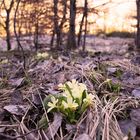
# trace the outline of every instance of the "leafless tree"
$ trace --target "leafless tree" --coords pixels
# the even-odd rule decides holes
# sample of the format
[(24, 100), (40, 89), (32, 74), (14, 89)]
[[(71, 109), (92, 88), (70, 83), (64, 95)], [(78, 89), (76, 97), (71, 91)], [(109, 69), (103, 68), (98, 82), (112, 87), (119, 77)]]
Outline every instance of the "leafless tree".
[(136, 44), (138, 49), (140, 49), (140, 0), (136, 0), (137, 10), (137, 31)]
[(61, 44), (62, 44), (62, 29), (64, 24), (66, 20), (67, 5), (67, 0), (62, 0), (61, 2), (63, 6), (62, 14), (62, 18), (60, 20), (59, 16), (60, 12), (58, 10), (58, 3), (59, 5), (58, 0), (53, 0), (53, 6), (54, 16), (53, 21), (54, 19), (54, 26), (53, 33), (51, 41), (51, 46), (53, 46), (54, 38), (56, 34), (56, 45), (57, 49), (59, 49)]
[(55, 34), (57, 35), (57, 45), (59, 45), (58, 38), (59, 40), (58, 35), (59, 30), (58, 23), (58, 0), (53, 0), (53, 9), (54, 15), (53, 19), (54, 25), (53, 33), (51, 41), (51, 46), (53, 46), (53, 45)]
[(20, 42), (19, 37), (16, 30), (16, 25), (17, 21), (16, 23), (18, 9), (20, 4), (21, 0), (17, 0), (17, 3), (14, 16), (14, 22), (13, 20), (14, 24), (14, 31), (16, 39), (18, 45), (21, 50), (23, 59), (23, 64), (24, 70), (26, 66), (25, 53), (24, 55), (24, 50)]
[(67, 49), (73, 49), (71, 48), (75, 49), (76, 47), (76, 38), (75, 27), (76, 13), (76, 0), (70, 0), (70, 11), (69, 26), (68, 38), (67, 45)]
[[(82, 21), (81, 19), (80, 27), (78, 35), (78, 43), (77, 43), (79, 47), (81, 39), (81, 38), (83, 27), (83, 25), (85, 25), (84, 28), (84, 36), (83, 49), (81, 50), (85, 51), (86, 39), (87, 29), (88, 19), (87, 21), (88, 11), (88, 1), (86, 0), (85, 1), (84, 7), (83, 10), (84, 8), (83, 12)], [(85, 23), (84, 24), (84, 22), (85, 22)]]
[(7, 7), (7, 5), (6, 0), (2, 0), (1, 7), (2, 9), (3, 7), (4, 12), (5, 10), (6, 15), (4, 18), (1, 14), (1, 18), (5, 19), (4, 20), (2, 24), (1, 22), (1, 24), (3, 27), (6, 33), (6, 35), (7, 49), (10, 50), (11, 48), (11, 44), (10, 40), (11, 40), (10, 28), (10, 24), (11, 18), (10, 19), (11, 12), (14, 7), (14, 2), (15, 4), (14, 0), (9, 0), (8, 3), (9, 3)]

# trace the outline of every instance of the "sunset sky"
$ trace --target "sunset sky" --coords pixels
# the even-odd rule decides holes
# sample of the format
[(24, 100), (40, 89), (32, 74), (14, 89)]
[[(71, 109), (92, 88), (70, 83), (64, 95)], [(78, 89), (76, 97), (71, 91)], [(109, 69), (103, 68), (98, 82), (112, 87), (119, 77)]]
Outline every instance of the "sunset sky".
[[(97, 16), (96, 21), (96, 22), (100, 29), (101, 28), (106, 28), (106, 31), (109, 32), (112, 30), (116, 30), (123, 31), (121, 30), (127, 31), (134, 32), (135, 30), (134, 26), (136, 25), (136, 20), (131, 18), (133, 17), (131, 16), (136, 16), (136, 2), (135, 0), (89, 0), (90, 2), (89, 6), (94, 7), (100, 11), (101, 11), (100, 14), (101, 17), (99, 19)], [(101, 5), (105, 3), (108, 3), (108, 4), (101, 6)], [(91, 20), (96, 17), (90, 17)], [(106, 26), (105, 24), (106, 27), (103, 27), (105, 22)], [(109, 4), (108, 2), (112, 1)]]
[[(93, 24), (89, 25), (89, 33), (95, 33), (99, 30), (107, 32), (118, 31), (124, 31), (135, 32), (136, 19), (132, 18), (132, 17), (136, 16), (136, 1), (134, 0), (88, 0), (88, 6), (94, 8), (95, 8), (99, 11), (99, 15), (98, 15), (94, 13), (90, 13), (88, 16), (88, 21), (95, 24), (93, 27)], [(82, 14), (77, 16), (77, 26), (78, 24), (78, 27), (82, 17)], [(84, 4), (84, 0), (77, 0), (77, 4), (81, 6), (85, 5)], [(2, 14), (3, 16), (7, 13), (3, 12)], [(79, 28), (76, 28), (76, 31), (79, 31)], [(9, 2), (9, 0), (6, 1)]]

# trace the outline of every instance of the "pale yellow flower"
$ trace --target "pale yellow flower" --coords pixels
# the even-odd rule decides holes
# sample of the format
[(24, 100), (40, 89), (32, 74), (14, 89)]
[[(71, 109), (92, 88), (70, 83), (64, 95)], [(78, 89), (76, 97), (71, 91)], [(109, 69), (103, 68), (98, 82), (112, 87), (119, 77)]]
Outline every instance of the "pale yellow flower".
[(63, 94), (64, 97), (68, 98), (72, 98), (72, 97), (69, 91), (67, 90), (65, 90), (65, 92)]
[(88, 105), (93, 105), (93, 103), (95, 96), (91, 94), (87, 94), (85, 99), (82, 101)]
[(105, 83), (106, 82), (111, 82), (113, 80), (109, 79), (106, 79)]
[(56, 99), (53, 95), (51, 98), (51, 102), (48, 102), (48, 106), (50, 107), (47, 112), (49, 112), (53, 109), (58, 107), (57, 106), (56, 104), (58, 103), (58, 99)]
[(80, 83), (77, 85), (78, 86), (72, 89), (72, 94), (74, 98), (77, 98), (81, 100), (83, 95), (83, 92), (88, 90), (87, 89), (87, 88), (85, 84), (81, 83)]
[(82, 91), (87, 90), (87, 88), (85, 84), (81, 83), (79, 83), (80, 90)]
[(78, 86), (78, 82), (74, 79), (73, 78), (71, 82), (69, 81), (66, 83), (71, 89), (76, 88)]
[(74, 79), (72, 79), (72, 80), (65, 83), (72, 89), (78, 87), (78, 83), (79, 85), (78, 81), (77, 81)]
[(67, 89), (65, 84), (59, 84), (58, 87), (60, 90), (63, 90), (63, 96), (67, 98), (71, 98), (72, 97), (68, 89)]
[(63, 85), (64, 84), (59, 84), (59, 89), (63, 90), (63, 96), (67, 97), (65, 98), (70, 98), (79, 99), (78, 102), (80, 106), (82, 102), (83, 91), (84, 92), (85, 91), (87, 95), (87, 89), (86, 85), (82, 83), (77, 83), (79, 82), (74, 79), (72, 79), (72, 81), (65, 82), (67, 83)]
[(47, 58), (48, 57), (48, 53), (46, 52), (42, 52), (44, 53), (39, 53), (37, 54), (37, 58), (40, 58), (38, 59), (43, 58)]
[(6, 60), (2, 60), (0, 63), (1, 64), (7, 64), (8, 63), (8, 59), (4, 59)]
[(67, 98), (67, 102), (63, 101), (62, 100), (62, 105), (63, 105), (65, 109), (69, 109), (68, 108), (72, 110), (76, 110), (76, 109), (78, 106), (78, 104), (74, 102), (76, 101), (72, 99), (72, 96), (71, 98)]
[[(65, 83), (69, 86), (69, 87), (71, 91), (73, 97), (75, 98), (82, 99), (82, 95), (84, 91), (87, 91), (87, 89), (86, 85), (82, 83), (77, 83), (79, 82), (74, 79), (73, 78), (71, 82), (69, 81)], [(64, 91), (64, 96), (69, 97), (72, 95), (69, 93), (69, 88), (68, 90), (65, 84), (63, 85), (64, 84), (59, 84), (58, 88), (59, 86), (59, 90), (60, 89)]]

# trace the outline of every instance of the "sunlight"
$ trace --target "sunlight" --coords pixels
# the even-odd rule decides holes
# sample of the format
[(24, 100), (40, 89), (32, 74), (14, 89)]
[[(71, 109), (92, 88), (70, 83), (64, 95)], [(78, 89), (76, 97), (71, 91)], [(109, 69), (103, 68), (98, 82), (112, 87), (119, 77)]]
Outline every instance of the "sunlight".
[[(131, 18), (133, 16), (135, 16), (136, 10), (136, 8), (135, 1), (123, 0), (112, 0), (112, 2), (108, 3), (111, 0), (88, 0), (89, 4), (88, 5), (89, 8), (97, 7), (96, 8), (94, 8), (101, 12), (98, 13), (100, 14), (90, 13), (89, 12), (88, 19), (89, 23), (98, 25), (94, 25), (100, 29), (97, 30), (106, 30), (103, 28), (106, 28), (112, 31), (115, 30), (123, 31), (124, 30), (135, 31), (136, 20)], [(81, 21), (82, 15), (83, 17), (82, 13), (77, 15), (77, 23), (76, 32), (80, 31), (79, 30), (79, 24)], [(84, 0), (83, 1), (79, 0), (78, 2), (77, 0), (77, 6), (84, 6)], [(0, 27), (0, 32), (1, 36), (4, 36), (5, 34), (5, 30), (4, 32), (3, 27)], [(6, 12), (5, 11), (1, 11), (1, 15), (5, 17), (6, 16)], [(9, 7), (9, 0), (6, 1), (6, 6)], [(50, 33), (50, 29), (46, 30), (47, 33)], [(69, 29), (67, 28), (63, 30), (66, 32)], [(31, 8), (27, 6), (26, 9), (26, 10)], [(25, 32), (24, 28), (23, 30), (22, 28), (22, 32)], [(11, 28), (12, 32), (13, 32), (12, 26)], [(90, 31), (88, 32), (93, 32), (89, 29)], [(90, 28), (90, 24), (89, 27), (87, 28)], [(12, 12), (11, 16), (13, 14)], [(42, 22), (41, 19), (40, 21)], [(124, 25), (125, 23), (125, 27)], [(106, 3), (108, 4), (105, 4)]]
[(107, 140), (117, 140), (140, 139), (137, 129), (140, 127), (140, 100), (139, 102), (140, 94), (140, 26), (140, 10), (139, 12), (140, 3), (133, 0), (0, 0), (0, 116), (0, 140), (9, 139), (56, 140), (94, 140), (98, 139)]
[[(98, 20), (95, 20), (99, 27), (105, 28), (103, 27), (105, 26), (107, 30), (113, 31), (114, 30), (123, 31), (127, 31), (129, 30), (131, 32), (135, 30), (134, 27), (135, 24), (136, 26), (136, 19), (132, 18), (132, 16), (135, 16), (136, 12), (136, 6), (134, 1), (130, 1), (118, 0), (119, 1), (112, 0), (112, 3), (110, 3), (106, 5), (100, 7), (99, 5), (103, 5), (105, 3), (109, 1), (105, 0), (100, 0), (96, 1), (96, 0), (94, 2), (94, 7), (99, 7), (98, 10), (102, 9), (102, 12), (100, 12), (100, 16)], [(133, 28), (132, 26), (133, 24)]]

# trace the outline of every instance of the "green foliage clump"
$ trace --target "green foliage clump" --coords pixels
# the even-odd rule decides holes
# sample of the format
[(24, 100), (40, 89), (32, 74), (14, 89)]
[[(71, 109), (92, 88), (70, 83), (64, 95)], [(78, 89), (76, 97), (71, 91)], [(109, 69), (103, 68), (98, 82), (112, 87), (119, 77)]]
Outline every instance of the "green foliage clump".
[(121, 88), (121, 87), (120, 83), (113, 83), (111, 79), (107, 79), (105, 82), (107, 86), (107, 88), (110, 92), (119, 93)]
[(59, 96), (55, 96), (51, 95), (50, 98), (45, 99), (44, 103), (46, 107), (48, 113), (51, 112), (61, 112), (66, 118), (70, 123), (74, 123), (77, 122), (77, 121), (83, 112), (90, 106), (94, 106), (94, 95), (90, 94), (88, 94), (86, 85), (75, 80), (71, 80), (73, 81), (69, 81), (64, 84), (60, 84), (58, 88), (64, 92)]

